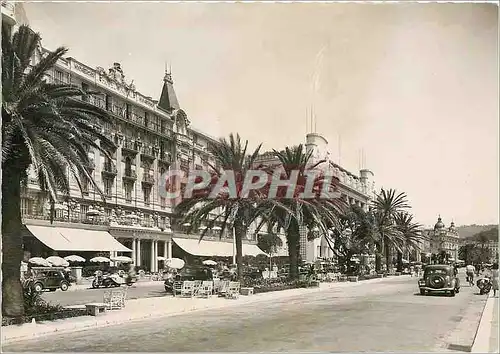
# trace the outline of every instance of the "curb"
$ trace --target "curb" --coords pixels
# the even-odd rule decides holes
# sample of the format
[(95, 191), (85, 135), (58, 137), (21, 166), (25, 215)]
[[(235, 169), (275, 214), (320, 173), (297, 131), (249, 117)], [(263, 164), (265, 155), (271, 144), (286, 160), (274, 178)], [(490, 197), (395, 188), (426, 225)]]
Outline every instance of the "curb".
[(492, 323), (494, 315), (494, 307), (495, 299), (490, 292), (490, 294), (485, 305), (483, 311), (477, 331), (471, 349), (471, 353), (488, 353), (489, 351), (490, 338), (492, 327)]
[[(392, 278), (376, 278), (359, 282), (331, 283), (326, 283), (326, 285), (315, 288), (299, 288), (263, 293), (250, 296), (240, 296), (238, 300), (233, 301), (229, 300), (220, 304), (207, 303), (200, 306), (197, 305), (189, 306), (178, 311), (167, 313), (156, 312), (140, 314), (134, 316), (132, 315), (117, 319), (111, 319), (104, 322), (98, 322), (97, 319), (91, 322), (85, 323), (79, 322), (65, 328), (53, 328), (35, 333), (31, 333), (10, 337), (1, 337), (2, 345), (10, 344), (21, 341), (37, 339), (43, 337), (60, 334), (65, 334), (88, 330), (90, 329), (101, 328), (133, 322), (137, 322), (149, 319), (156, 319), (172, 317), (184, 314), (207, 310), (227, 308), (267, 301), (274, 298), (286, 298), (330, 290), (335, 288), (357, 286), (364, 284), (375, 283), (389, 280)], [(28, 323), (20, 326), (33, 326)], [(391, 279), (398, 279), (397, 276)]]

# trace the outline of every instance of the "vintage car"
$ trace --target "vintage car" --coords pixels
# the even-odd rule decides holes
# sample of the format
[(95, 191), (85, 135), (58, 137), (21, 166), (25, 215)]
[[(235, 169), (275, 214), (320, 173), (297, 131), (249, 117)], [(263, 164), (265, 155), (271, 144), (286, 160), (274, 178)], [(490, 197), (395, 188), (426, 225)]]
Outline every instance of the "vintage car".
[(453, 296), (460, 291), (460, 283), (458, 278), (455, 274), (454, 266), (440, 264), (442, 265), (429, 265), (425, 267), (423, 278), (419, 279), (418, 283), (421, 295), (424, 295), (435, 292), (442, 292), (447, 293), (451, 296)]
[(41, 292), (44, 290), (55, 291), (59, 288), (63, 291), (67, 291), (70, 285), (70, 281), (65, 275), (63, 271), (64, 268), (54, 267), (34, 267), (31, 271), (32, 273), (30, 277), (25, 280), (25, 286), (30, 287), (33, 291), (37, 292)]

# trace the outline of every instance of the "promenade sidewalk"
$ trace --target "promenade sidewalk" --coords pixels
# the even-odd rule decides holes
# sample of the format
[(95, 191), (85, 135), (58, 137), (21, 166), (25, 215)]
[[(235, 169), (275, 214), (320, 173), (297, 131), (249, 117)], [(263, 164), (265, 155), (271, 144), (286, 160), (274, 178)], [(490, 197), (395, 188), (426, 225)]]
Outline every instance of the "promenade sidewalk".
[(15, 325), (2, 327), (1, 341), (5, 344), (56, 334), (74, 332), (92, 328), (98, 328), (151, 318), (161, 318), (199, 310), (209, 309), (224, 308), (263, 301), (268, 301), (336, 288), (360, 286), (365, 284), (396, 280), (401, 277), (384, 278), (368, 280), (360, 282), (321, 283), (319, 288), (305, 288), (271, 292), (249, 296), (241, 296), (236, 300), (214, 297), (208, 299), (196, 298), (184, 298), (168, 296), (162, 297), (134, 299), (127, 300), (125, 309), (109, 311), (96, 317), (90, 316), (85, 316), (40, 323), (29, 323), (21, 325)]
[(499, 349), (498, 340), (499, 340), (498, 329), (499, 301), (498, 294), (496, 298), (490, 293), (483, 311), (477, 332), (474, 341), (471, 352), (476, 353), (498, 353)]

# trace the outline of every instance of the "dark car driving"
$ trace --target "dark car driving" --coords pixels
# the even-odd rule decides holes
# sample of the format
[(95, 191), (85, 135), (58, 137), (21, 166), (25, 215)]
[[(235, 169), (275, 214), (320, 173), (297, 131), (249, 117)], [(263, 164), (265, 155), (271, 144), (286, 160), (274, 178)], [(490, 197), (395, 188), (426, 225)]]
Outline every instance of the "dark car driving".
[(421, 296), (434, 292), (442, 292), (447, 293), (451, 296), (453, 296), (460, 291), (460, 283), (458, 278), (456, 275), (454, 267), (449, 265), (429, 265), (425, 267), (423, 278), (418, 281), (418, 283)]
[(171, 278), (167, 278), (164, 282), (165, 291), (172, 293), (174, 284), (174, 282), (178, 282), (198, 280), (202, 281), (213, 280), (213, 276), (212, 269), (208, 267), (204, 266), (185, 266), (181, 271)]

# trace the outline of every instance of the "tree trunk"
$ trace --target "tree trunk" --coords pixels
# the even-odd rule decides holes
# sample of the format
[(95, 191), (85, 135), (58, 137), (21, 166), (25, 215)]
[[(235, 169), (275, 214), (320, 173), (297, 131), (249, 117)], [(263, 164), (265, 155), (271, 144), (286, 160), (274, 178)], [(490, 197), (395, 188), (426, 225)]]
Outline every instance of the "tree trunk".
[(287, 236), (288, 250), (289, 260), (290, 264), (289, 269), (289, 275), (290, 279), (295, 280), (299, 278), (299, 266), (300, 244), (300, 234), (298, 225), (296, 221), (292, 220), (288, 228), (286, 236)]
[(392, 269), (392, 261), (391, 248), (390, 243), (386, 240), (384, 240), (384, 249), (386, 265), (387, 272), (390, 273)]
[(23, 257), (21, 228), (20, 193), (21, 190), (20, 181), (22, 174), (17, 167), (11, 168), (2, 165), (2, 315), (12, 317), (19, 317), (24, 315), (24, 303), (23, 292), (20, 277), (20, 268)]
[(237, 275), (238, 281), (242, 281), (242, 268), (243, 264), (242, 245), (242, 240), (246, 235), (246, 229), (242, 223), (241, 222), (241, 221), (236, 220), (234, 224), (236, 255)]
[(381, 272), (382, 270), (382, 245), (379, 243), (376, 244), (375, 264), (375, 269), (377, 273)]
[(397, 270), (398, 272), (402, 272), (403, 268), (403, 253), (399, 251), (397, 253)]

